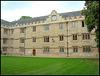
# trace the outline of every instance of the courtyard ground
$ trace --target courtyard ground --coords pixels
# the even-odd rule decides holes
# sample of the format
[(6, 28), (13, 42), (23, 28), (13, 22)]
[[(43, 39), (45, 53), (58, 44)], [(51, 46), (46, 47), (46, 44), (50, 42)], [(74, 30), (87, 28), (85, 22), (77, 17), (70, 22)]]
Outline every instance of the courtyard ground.
[(56, 58), (40, 57), (29, 57), (13, 56), (1, 56), (1, 75), (99, 75), (99, 58)]

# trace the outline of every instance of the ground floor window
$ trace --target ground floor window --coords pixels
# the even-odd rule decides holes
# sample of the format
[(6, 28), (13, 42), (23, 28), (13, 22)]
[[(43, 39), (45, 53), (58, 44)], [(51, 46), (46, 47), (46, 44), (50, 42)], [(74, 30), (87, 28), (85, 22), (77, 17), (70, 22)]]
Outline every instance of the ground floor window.
[(60, 47), (60, 52), (64, 52), (64, 47)]
[(7, 47), (3, 47), (3, 52), (7, 52)]
[(49, 47), (44, 47), (43, 51), (44, 53), (48, 53), (49, 51)]
[(13, 52), (13, 48), (11, 48), (11, 52)]
[(91, 47), (90, 46), (86, 47), (88, 46), (84, 47), (83, 48), (83, 52), (91, 52)]
[(24, 48), (22, 46), (20, 49), (20, 52), (24, 52)]
[(77, 53), (78, 51), (78, 47), (73, 47), (73, 53)]

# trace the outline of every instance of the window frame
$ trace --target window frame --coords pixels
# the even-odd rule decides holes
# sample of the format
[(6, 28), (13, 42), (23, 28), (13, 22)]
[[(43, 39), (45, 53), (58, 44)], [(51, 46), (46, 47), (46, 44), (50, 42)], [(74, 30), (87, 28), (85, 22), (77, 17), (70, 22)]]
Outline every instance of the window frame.
[(78, 53), (78, 46), (73, 46), (73, 53)]
[(91, 53), (92, 49), (91, 46), (83, 46), (82, 51), (83, 49), (83, 53)]
[(43, 53), (50, 53), (50, 48), (48, 47), (43, 47)]
[(44, 31), (49, 31), (49, 25), (44, 25)]
[(72, 24), (72, 28), (76, 28), (77, 23), (75, 22), (77, 21), (73, 21)]
[(49, 36), (45, 36), (43, 37), (44, 41), (45, 42), (49, 42), (50, 38), (49, 40)]
[[(36, 26), (33, 26), (33, 32), (36, 32)], [(35, 30), (34, 31), (34, 29), (35, 29)]]
[(59, 35), (59, 41), (64, 41), (64, 36), (63, 35)]
[(64, 50), (64, 46), (60, 46), (59, 49), (60, 54), (61, 53), (62, 53), (66, 52)]

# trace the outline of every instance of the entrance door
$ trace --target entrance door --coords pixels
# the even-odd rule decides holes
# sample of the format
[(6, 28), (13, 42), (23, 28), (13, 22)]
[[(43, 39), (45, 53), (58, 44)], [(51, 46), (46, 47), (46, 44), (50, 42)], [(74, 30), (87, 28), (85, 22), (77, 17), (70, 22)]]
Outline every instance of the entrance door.
[(33, 49), (33, 55), (35, 55), (35, 49)]

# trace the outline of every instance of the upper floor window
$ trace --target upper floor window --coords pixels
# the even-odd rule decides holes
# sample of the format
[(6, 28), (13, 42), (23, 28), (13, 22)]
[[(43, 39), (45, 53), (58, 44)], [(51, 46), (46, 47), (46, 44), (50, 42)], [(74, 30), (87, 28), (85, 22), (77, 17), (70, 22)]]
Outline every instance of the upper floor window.
[(63, 24), (61, 24), (59, 25), (60, 29), (63, 29)]
[(59, 41), (63, 41), (64, 37), (63, 39), (63, 36), (59, 36)]
[(24, 28), (21, 28), (20, 31), (20, 33), (24, 33)]
[(83, 52), (91, 52), (91, 50), (90, 46), (87, 46), (83, 47)]
[(13, 34), (14, 30), (12, 28), (11, 30), (11, 34)]
[(64, 47), (60, 47), (60, 52), (64, 52)]
[(33, 37), (33, 42), (36, 42), (36, 38)]
[(90, 34), (83, 34), (83, 40), (87, 40), (88, 39), (89, 41), (90, 37)]
[(49, 51), (49, 47), (44, 47), (43, 51), (44, 53), (48, 53)]
[(24, 43), (24, 39), (20, 39), (20, 43)]
[(4, 45), (5, 44), (7, 43), (7, 39), (5, 37), (3, 40)]
[(49, 37), (44, 37), (44, 42), (49, 42)]
[(4, 29), (4, 33), (7, 34), (8, 34), (8, 29)]
[(44, 27), (44, 31), (48, 31), (49, 29), (49, 25), (45, 25)]
[(86, 27), (87, 25), (86, 26), (85, 21), (82, 21), (82, 27)]
[(78, 47), (73, 47), (73, 52), (76, 53), (78, 52)]
[(77, 40), (77, 35), (73, 35), (73, 40)]
[(76, 28), (76, 22), (73, 22), (73, 28)]
[(36, 32), (36, 26), (33, 27), (33, 32)]

